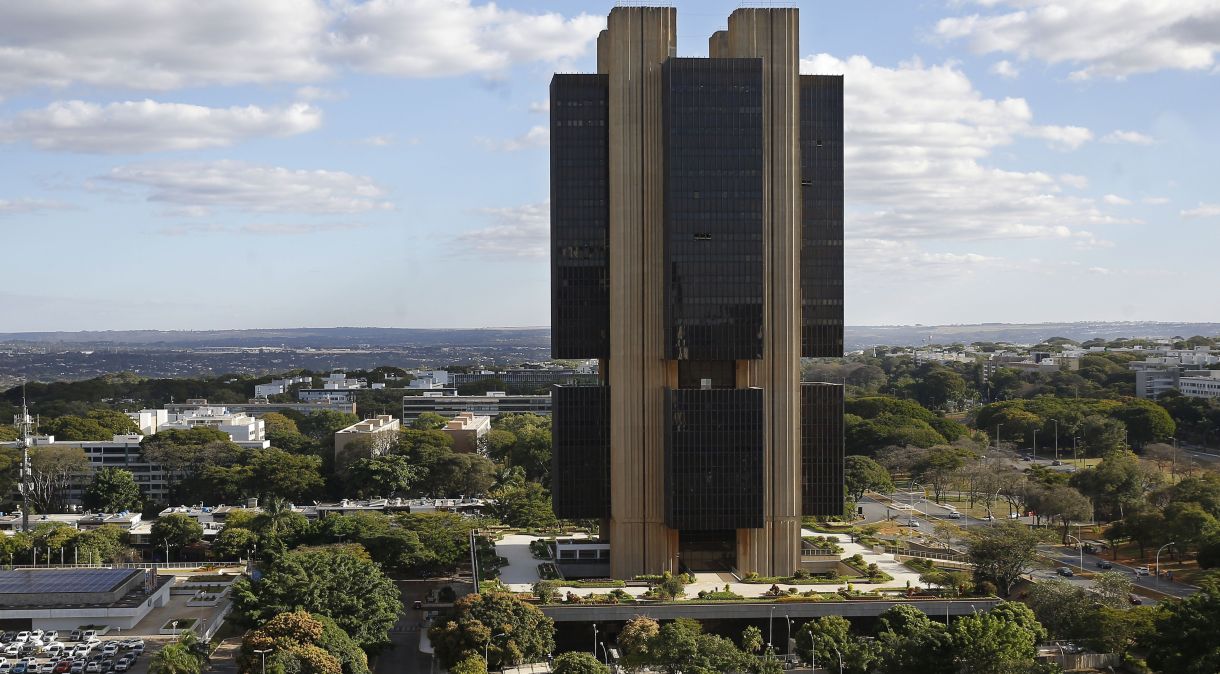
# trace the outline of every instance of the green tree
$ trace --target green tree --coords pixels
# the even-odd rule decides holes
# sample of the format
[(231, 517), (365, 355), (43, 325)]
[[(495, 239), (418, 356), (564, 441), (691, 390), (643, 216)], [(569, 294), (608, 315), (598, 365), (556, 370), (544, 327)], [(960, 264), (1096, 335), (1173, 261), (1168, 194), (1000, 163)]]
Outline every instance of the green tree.
[(1133, 586), (1133, 582), (1128, 574), (1116, 571), (1105, 571), (1094, 576), (1094, 589), (1104, 604), (1112, 608), (1121, 608), (1127, 606)]
[(148, 670), (150, 674), (198, 674), (202, 671), (203, 659), (194, 649), (195, 639), (193, 632), (183, 632), (179, 639), (167, 645), (156, 653), (150, 661)]
[(244, 578), (236, 583), (233, 592), (234, 604), (246, 625), (258, 624), (278, 614), (301, 610), (330, 618), (365, 650), (379, 648), (389, 643), (388, 633), (402, 610), (398, 589), (371, 560), (362, 546), (349, 544), (296, 549), (279, 556), (256, 583)]
[(1013, 585), (1024, 572), (1031, 567), (1036, 556), (1036, 547), (1040, 540), (1040, 534), (1020, 523), (1011, 521), (997, 523), (992, 526), (972, 528), (968, 535), (968, 555), (973, 566), (976, 584), (991, 582), (1006, 596), (1010, 593)]
[(293, 454), (273, 447), (253, 450), (249, 458), (252, 482), (250, 492), (294, 501), (308, 498), (319, 492), (325, 483), (321, 474), (322, 461), (320, 457)]
[(323, 616), (316, 616), (304, 611), (277, 614), (258, 628), (247, 632), (243, 639), (240, 661), (243, 671), (257, 671), (261, 664), (260, 651), (272, 650), (277, 664), (289, 671), (313, 672), (328, 671), (337, 674), (369, 674), (367, 656), (357, 643), (332, 620)]
[(943, 366), (933, 364), (915, 381), (914, 392), (917, 401), (923, 406), (930, 409), (941, 409), (957, 404), (964, 398), (967, 387), (965, 379), (955, 372)]
[(1120, 407), (1114, 410), (1113, 415), (1124, 423), (1128, 431), (1128, 441), (1142, 448), (1145, 443), (1164, 440), (1175, 435), (1176, 425), (1166, 409), (1153, 401), (1133, 398)]
[(113, 513), (124, 511), (135, 511), (140, 509), (143, 501), (143, 496), (131, 472), (115, 467), (104, 467), (94, 473), (93, 479), (85, 491), (83, 500), (86, 507), (100, 512)]
[(448, 671), (452, 674), (487, 674), (487, 667), (481, 655), (471, 655), (454, 664)]
[(748, 625), (743, 632), (741, 640), (741, 649), (745, 652), (751, 654), (756, 654), (760, 653), (765, 645), (761, 629), (754, 625)]
[(478, 528), (480, 522), (454, 513), (414, 513), (398, 515), (393, 518), (394, 523), (403, 529), (416, 535), (422, 548), (417, 564), (410, 572), (422, 575), (431, 575), (448, 572), (469, 561), (469, 536), (472, 529)]
[(314, 537), (319, 543), (346, 542), (357, 543), (365, 548), (376, 562), (386, 569), (409, 575), (416, 575), (432, 558), (415, 532), (394, 524), (391, 518), (380, 513), (364, 512), (345, 515), (332, 515), (324, 518), (315, 526)]
[(1175, 502), (1168, 505), (1163, 512), (1166, 526), (1165, 536), (1175, 543), (1175, 547), (1184, 550), (1195, 549), (1220, 533), (1220, 525), (1214, 516), (1197, 503), (1187, 502)]
[(1159, 484), (1160, 476), (1141, 465), (1137, 456), (1129, 450), (1117, 450), (1110, 453), (1096, 466), (1076, 473), (1070, 483), (1083, 494), (1092, 498), (1100, 513), (1119, 519), (1123, 518), (1126, 509), (1145, 502), (1147, 494)]
[(583, 651), (563, 653), (556, 657), (551, 671), (555, 674), (609, 674), (610, 669), (591, 654)]
[(214, 559), (225, 561), (237, 560), (247, 557), (258, 543), (259, 539), (258, 535), (253, 531), (245, 528), (226, 526), (217, 535), (210, 549)]
[(150, 541), (155, 545), (160, 546), (168, 542), (169, 546), (180, 551), (183, 547), (202, 540), (203, 534), (203, 527), (196, 519), (181, 513), (172, 513), (156, 519), (151, 526)]
[(1071, 526), (1073, 522), (1082, 522), (1090, 519), (1092, 514), (1092, 505), (1088, 499), (1075, 489), (1068, 486), (1056, 485), (1035, 493), (1030, 504), (1040, 517), (1046, 517), (1058, 522), (1061, 529), (1061, 540), (1063, 544), (1067, 544)]
[(879, 674), (955, 674), (956, 670), (953, 664), (953, 648), (946, 627), (929, 619), (927, 615), (913, 606), (899, 605), (879, 615), (877, 639), (878, 649), (876, 667)]
[(87, 474), (91, 467), (89, 460), (80, 448), (48, 445), (30, 448), (30, 472), (29, 477), (30, 491), (26, 493), (30, 504), (35, 511), (43, 513), (53, 513), (65, 511), (67, 493), (74, 479), (81, 474)]
[[(820, 666), (835, 672), (867, 672), (876, 657), (876, 652), (866, 643), (850, 634), (850, 623), (844, 618), (834, 615), (821, 617), (806, 623), (795, 635), (797, 651), (806, 659), (816, 658)], [(844, 665), (841, 671), (838, 666), (840, 654)]]
[(358, 459), (347, 468), (346, 477), (349, 492), (361, 498), (380, 497), (398, 497), (408, 495), (423, 477), (420, 470), (405, 456), (389, 454), (385, 455)]
[(439, 414), (432, 412), (422, 412), (416, 419), (411, 422), (410, 427), (416, 430), (437, 430), (445, 428), (447, 424), (447, 419)]
[(491, 515), (509, 526), (527, 528), (540, 528), (556, 526), (558, 522), (552, 509), (551, 496), (540, 483), (530, 482), (514, 482), (503, 486), (490, 492), (488, 496), (494, 502), (488, 510)]
[(1122, 448), (1126, 434), (1126, 426), (1120, 421), (1098, 413), (1084, 418), (1080, 428), (1080, 435), (1085, 453), (1094, 456), (1105, 456)]
[(1152, 633), (1143, 636), (1140, 643), (1147, 651), (1147, 662), (1155, 671), (1179, 674), (1213, 674), (1220, 670), (1220, 641), (1214, 637), (1220, 632), (1220, 586), (1214, 581), (1205, 581), (1198, 592), (1185, 599), (1164, 604), (1155, 621), (1155, 628)]
[(646, 666), (651, 660), (650, 643), (659, 634), (660, 626), (656, 620), (643, 616), (638, 616), (626, 622), (617, 639), (622, 655), (622, 662), (627, 666), (632, 668)]
[(718, 636), (705, 634), (697, 621), (683, 617), (660, 627), (659, 633), (649, 642), (649, 664), (671, 674), (692, 672), (709, 674), (713, 672), (742, 671), (748, 668), (752, 659), (740, 652), (731, 641)]
[(116, 433), (95, 419), (72, 416), (63, 416), (42, 424), (41, 430), (49, 435), (53, 435), (57, 440), (76, 441), (110, 441)]
[(86, 418), (96, 421), (114, 435), (141, 435), (140, 427), (125, 413), (113, 410), (102, 409), (88, 411)]
[(986, 612), (963, 616), (953, 623), (950, 633), (955, 649), (958, 662), (962, 669), (973, 674), (1010, 674), (1015, 671), (1027, 670), (1035, 664), (1038, 643), (1045, 639), (1046, 633), (1029, 608), (1023, 604), (1005, 602)]
[(480, 655), (486, 649), (489, 654), (489, 663), (500, 665), (537, 661), (554, 651), (554, 622), (535, 607), (524, 603), (508, 593), (483, 593), (466, 595), (455, 603), (453, 615), (445, 621), (435, 624), (428, 632), (441, 665), (448, 667), (473, 655)]
[(889, 471), (874, 460), (868, 457), (856, 455), (845, 456), (844, 468), (845, 488), (853, 501), (860, 501), (866, 491), (873, 491), (887, 493), (894, 491), (894, 486)]
[(272, 446), (289, 452), (300, 453), (310, 450), (311, 440), (302, 433), (294, 420), (283, 414), (276, 412), (270, 412), (260, 416), (264, 423), (265, 434)]
[(420, 484), (420, 489), (431, 495), (453, 498), (464, 496), (471, 497), (485, 494), (494, 482), (496, 471), (495, 464), (484, 456), (477, 454), (456, 454), (451, 452), (431, 465), (428, 477)]
[(333, 439), (336, 432), (358, 422), (360, 420), (355, 414), (326, 410), (312, 412), (297, 424), (299, 431), (323, 447), (333, 451)]
[(1061, 579), (1056, 578), (1035, 583), (1030, 586), (1025, 601), (1034, 612), (1035, 616), (1053, 638), (1083, 640), (1093, 635), (1096, 622), (1098, 618), (1098, 607), (1088, 591), (1083, 588)]

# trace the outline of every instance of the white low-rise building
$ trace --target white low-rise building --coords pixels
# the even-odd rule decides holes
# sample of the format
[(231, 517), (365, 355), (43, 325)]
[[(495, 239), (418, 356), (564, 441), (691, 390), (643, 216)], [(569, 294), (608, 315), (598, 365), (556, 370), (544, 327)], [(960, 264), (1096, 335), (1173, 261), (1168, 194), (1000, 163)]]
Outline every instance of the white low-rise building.
[(166, 422), (160, 424), (158, 431), (173, 430), (186, 430), (202, 427), (212, 428), (228, 434), (234, 443), (245, 448), (267, 448), (271, 444), (266, 438), (264, 420), (242, 413), (234, 413), (222, 406), (206, 406), (169, 414)]
[(1198, 398), (1220, 399), (1220, 370), (1209, 370), (1205, 371), (1191, 371), (1189, 375), (1180, 377), (1178, 382), (1179, 390), (1183, 396)]
[(374, 439), (372, 450), (373, 456), (383, 454), (394, 445), (401, 426), (400, 421), (389, 415), (380, 415), (376, 417), (367, 419), (335, 432), (334, 439), (335, 455), (337, 459), (352, 441), (362, 436)]

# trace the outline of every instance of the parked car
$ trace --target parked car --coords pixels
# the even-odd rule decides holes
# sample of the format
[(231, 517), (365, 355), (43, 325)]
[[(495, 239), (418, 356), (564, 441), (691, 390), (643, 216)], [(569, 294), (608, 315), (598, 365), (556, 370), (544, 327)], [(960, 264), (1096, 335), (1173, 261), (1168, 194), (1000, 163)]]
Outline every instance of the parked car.
[(906, 525), (910, 527), (919, 527), (920, 525), (919, 521), (913, 518), (909, 518)]
[(956, 511), (952, 511), (947, 515), (951, 519), (960, 519), (962, 518), (962, 514), (960, 512)]
[(1150, 571), (1147, 566), (1139, 566), (1134, 569), (1135, 574), (1138, 576), (1150, 576)]
[(1106, 560), (1099, 560), (1095, 563), (1097, 567), (1104, 570), (1109, 570), (1113, 568), (1113, 564)]
[(1061, 576), (1066, 577), (1070, 577), (1074, 576), (1074, 572), (1071, 568), (1064, 566), (1056, 569), (1056, 573)]

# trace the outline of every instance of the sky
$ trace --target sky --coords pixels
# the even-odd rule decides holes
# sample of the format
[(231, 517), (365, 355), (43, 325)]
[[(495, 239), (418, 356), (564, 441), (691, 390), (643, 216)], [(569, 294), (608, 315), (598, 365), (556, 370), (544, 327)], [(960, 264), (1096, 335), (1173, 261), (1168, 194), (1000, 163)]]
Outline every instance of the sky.
[[(595, 70), (593, 42), (614, 3), (570, 0), (4, 0), (0, 5), (0, 243), (7, 273), (0, 287), (0, 332), (44, 330), (209, 329), (320, 326), (446, 327), (539, 326), (549, 323), (547, 88), (553, 73)], [(826, 0), (800, 3), (802, 73), (845, 75), (846, 191), (846, 321), (854, 325), (1127, 320), (1220, 321), (1220, 263), (1220, 0)], [(678, 7), (679, 56), (706, 56), (708, 38), (741, 1), (685, 0)]]

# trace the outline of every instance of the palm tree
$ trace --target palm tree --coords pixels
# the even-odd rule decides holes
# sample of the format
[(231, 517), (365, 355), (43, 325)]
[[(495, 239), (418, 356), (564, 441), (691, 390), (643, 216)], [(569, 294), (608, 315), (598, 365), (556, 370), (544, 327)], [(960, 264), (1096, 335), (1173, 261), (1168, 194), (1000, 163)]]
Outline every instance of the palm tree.
[(149, 674), (200, 674), (202, 667), (202, 658), (194, 650), (196, 640), (193, 632), (184, 632), (179, 640), (168, 645), (157, 653), (152, 659), (149, 666)]

